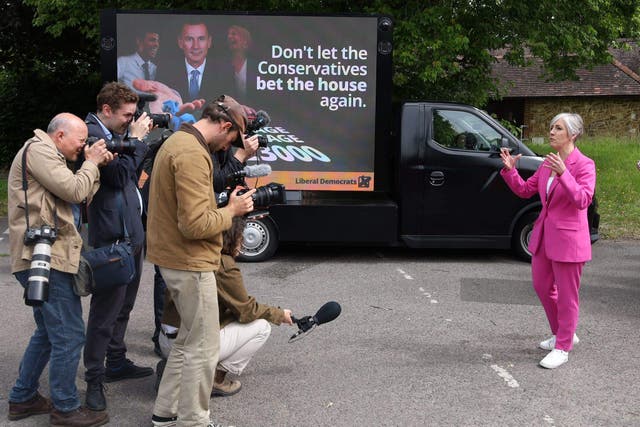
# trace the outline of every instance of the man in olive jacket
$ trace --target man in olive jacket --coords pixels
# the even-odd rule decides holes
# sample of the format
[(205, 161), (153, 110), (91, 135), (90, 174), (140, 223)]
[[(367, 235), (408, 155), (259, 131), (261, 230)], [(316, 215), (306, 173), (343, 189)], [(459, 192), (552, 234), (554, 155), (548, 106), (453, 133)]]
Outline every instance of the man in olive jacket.
[(182, 320), (181, 328), (169, 357), (155, 403), (152, 420), (154, 426), (166, 426), (176, 422), (178, 426), (205, 426), (209, 424), (209, 401), (219, 349), (219, 329), (216, 284), (214, 273), (219, 267), (223, 231), (231, 226), (233, 216), (240, 216), (253, 210), (252, 190), (240, 196), (234, 191), (225, 207), (217, 209), (213, 188), (213, 164), (209, 153), (228, 149), (232, 144), (242, 148), (247, 121), (244, 110), (233, 98), (222, 96), (206, 106), (200, 120), (193, 125), (185, 124), (164, 143), (157, 153), (151, 178), (147, 227), (148, 260), (158, 265)]
[[(113, 156), (101, 141), (89, 147), (85, 146), (88, 131), (84, 122), (78, 117), (68, 113), (60, 113), (51, 120), (46, 132), (35, 130), (34, 135), (17, 154), (12, 163), (8, 180), (8, 212), (11, 270), (23, 287), (27, 287), (30, 263), (35, 247), (24, 243), (26, 228), (37, 229), (45, 225), (56, 229), (57, 237), (51, 246), (48, 298), (42, 305), (32, 307), (36, 328), (26, 349), (20, 366), (18, 378), (9, 396), (9, 420), (26, 418), (33, 415), (50, 413), (51, 425), (97, 426), (108, 422), (108, 415), (81, 408), (75, 381), (76, 373), (84, 338), (84, 327), (80, 299), (73, 291), (73, 274), (77, 273), (82, 242), (78, 229), (80, 211), (74, 207), (98, 191), (100, 173), (98, 167), (112, 160)], [(49, 364), (49, 380), (52, 403), (38, 393), (39, 378), (47, 363)], [(83, 152), (85, 160), (75, 174), (67, 165), (76, 159)], [(25, 193), (22, 187), (23, 173), (27, 181), (26, 207)]]

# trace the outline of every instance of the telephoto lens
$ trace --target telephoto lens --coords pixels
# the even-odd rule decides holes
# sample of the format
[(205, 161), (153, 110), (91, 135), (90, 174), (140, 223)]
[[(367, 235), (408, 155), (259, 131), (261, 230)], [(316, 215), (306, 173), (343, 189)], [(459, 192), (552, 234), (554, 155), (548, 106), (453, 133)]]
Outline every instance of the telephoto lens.
[(42, 239), (35, 245), (30, 267), (28, 281), (24, 296), (26, 305), (31, 306), (40, 306), (48, 300), (48, 291), (50, 267), (51, 244), (46, 239)]

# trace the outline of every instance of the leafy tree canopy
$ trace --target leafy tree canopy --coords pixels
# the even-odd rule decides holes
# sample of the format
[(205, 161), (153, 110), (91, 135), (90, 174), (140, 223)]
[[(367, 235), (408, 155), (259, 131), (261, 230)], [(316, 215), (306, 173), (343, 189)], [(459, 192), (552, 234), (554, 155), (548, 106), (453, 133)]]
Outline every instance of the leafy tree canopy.
[(94, 2), (82, 0), (24, 0), (20, 2), (5, 1), (0, 24), (0, 99), (13, 108), (0, 112), (0, 121), (5, 124), (0, 131), (0, 141), (21, 144), (34, 124), (40, 125), (58, 111), (66, 110), (82, 114), (91, 109), (94, 95), (99, 89), (99, 18), (102, 7), (126, 10), (186, 10), (327, 13), (376, 13), (388, 15), (394, 19), (394, 96), (399, 99), (425, 99), (458, 101), (483, 106), (490, 98), (499, 96), (499, 90), (489, 74), (493, 58), (489, 51), (508, 47), (507, 60), (513, 64), (526, 65), (530, 59), (529, 53), (543, 60), (547, 78), (554, 80), (577, 78), (574, 70), (608, 62), (611, 58), (607, 49), (622, 37), (636, 39), (640, 33), (640, 2), (636, 0), (536, 0), (528, 2), (520, 0), (284, 0), (181, 0), (125, 0)]

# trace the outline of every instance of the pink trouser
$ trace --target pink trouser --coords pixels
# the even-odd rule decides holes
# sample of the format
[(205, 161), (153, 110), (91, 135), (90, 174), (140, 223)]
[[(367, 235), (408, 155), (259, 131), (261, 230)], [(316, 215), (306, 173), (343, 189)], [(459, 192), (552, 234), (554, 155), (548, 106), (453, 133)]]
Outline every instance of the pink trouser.
[(579, 290), (581, 273), (585, 262), (558, 262), (548, 259), (544, 247), (544, 242), (541, 242), (538, 252), (532, 256), (532, 279), (534, 288), (544, 308), (552, 332), (556, 337), (555, 349), (571, 351), (573, 342), (573, 336), (577, 326), (579, 315)]

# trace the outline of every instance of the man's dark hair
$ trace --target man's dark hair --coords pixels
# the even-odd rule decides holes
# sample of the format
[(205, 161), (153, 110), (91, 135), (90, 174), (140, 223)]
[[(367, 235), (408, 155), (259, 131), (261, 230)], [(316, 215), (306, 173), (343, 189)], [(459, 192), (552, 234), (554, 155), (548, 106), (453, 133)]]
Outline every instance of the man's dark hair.
[(125, 84), (117, 82), (110, 82), (105, 84), (96, 97), (97, 105), (97, 112), (101, 111), (103, 105), (108, 105), (114, 112), (124, 104), (137, 103), (139, 98), (135, 92)]
[(236, 250), (241, 243), (243, 238), (243, 231), (246, 225), (246, 221), (244, 217), (235, 217), (232, 219), (232, 223), (231, 227), (223, 232), (223, 245), (221, 251), (222, 254), (225, 254), (235, 258)]
[(232, 123), (231, 130), (241, 130), (238, 124), (229, 111), (225, 109), (225, 105), (219, 102), (215, 101), (207, 104), (204, 110), (203, 110), (201, 118), (207, 118), (214, 122), (221, 121), (228, 122)]
[(136, 40), (138, 40), (143, 41), (146, 37), (147, 34), (159, 34), (158, 30), (154, 29), (150, 26), (146, 26), (142, 25), (143, 26), (138, 26), (135, 30), (135, 36)]
[(202, 25), (206, 28), (208, 36), (212, 38), (212, 35), (209, 29), (209, 25), (203, 20), (190, 18), (191, 19), (184, 20), (180, 26), (180, 31), (178, 35), (181, 36), (185, 26), (195, 26)]

